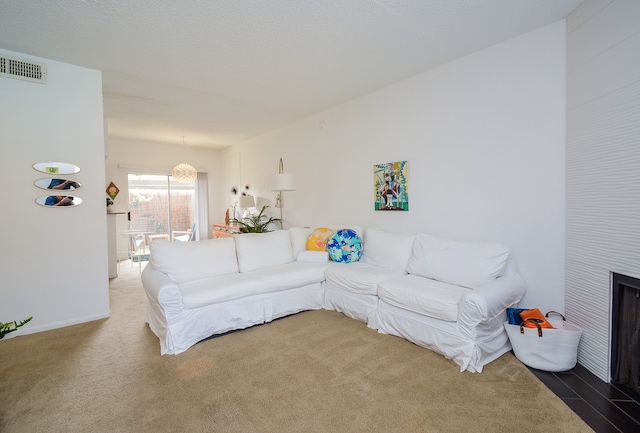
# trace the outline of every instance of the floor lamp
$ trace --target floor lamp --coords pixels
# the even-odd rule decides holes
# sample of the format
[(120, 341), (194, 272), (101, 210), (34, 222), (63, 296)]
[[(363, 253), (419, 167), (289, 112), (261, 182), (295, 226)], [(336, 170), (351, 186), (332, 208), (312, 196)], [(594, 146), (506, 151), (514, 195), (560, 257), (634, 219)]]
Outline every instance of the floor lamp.
[(283, 222), (283, 206), (284, 202), (282, 193), (285, 191), (295, 191), (296, 186), (295, 181), (295, 176), (292, 174), (288, 174), (284, 173), (282, 157), (279, 160), (279, 170), (278, 174), (273, 175), (272, 180), (272, 191), (277, 191), (280, 195), (280, 217), (281, 229), (284, 229)]
[(248, 195), (243, 195), (239, 197), (239, 203), (238, 205), (240, 209), (244, 209), (244, 211), (242, 215), (243, 220), (248, 217), (250, 213), (249, 210), (250, 207), (255, 207), (255, 200), (254, 196)]

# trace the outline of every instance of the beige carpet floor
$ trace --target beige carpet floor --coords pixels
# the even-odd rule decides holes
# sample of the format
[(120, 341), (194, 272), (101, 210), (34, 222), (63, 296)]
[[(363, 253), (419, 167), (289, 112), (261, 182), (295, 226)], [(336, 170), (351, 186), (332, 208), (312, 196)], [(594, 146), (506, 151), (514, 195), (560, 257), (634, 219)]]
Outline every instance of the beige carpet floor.
[(462, 373), (452, 361), (396, 337), (378, 334), (361, 323), (334, 312), (322, 311), (307, 312), (202, 342), (182, 354), (161, 356), (158, 341), (144, 322), (146, 302), (137, 268), (123, 263), (120, 276), (111, 282), (111, 318), (103, 320), (0, 341), (0, 431), (7, 433), (38, 432), (352, 432), (536, 432), (592, 432), (589, 427), (509, 353), (487, 366), (482, 374)]

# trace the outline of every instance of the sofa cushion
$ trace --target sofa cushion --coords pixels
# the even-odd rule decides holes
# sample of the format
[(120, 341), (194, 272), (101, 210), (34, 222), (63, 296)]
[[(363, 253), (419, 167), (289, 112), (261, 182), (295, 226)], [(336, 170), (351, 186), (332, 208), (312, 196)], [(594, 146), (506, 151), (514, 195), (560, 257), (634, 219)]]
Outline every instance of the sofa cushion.
[(325, 263), (329, 261), (329, 256), (327, 251), (302, 251), (297, 255), (296, 260), (297, 262), (306, 263)]
[(307, 286), (307, 285), (321, 282), (325, 280), (324, 272), (327, 267), (327, 262), (323, 263), (306, 263), (293, 262), (254, 270), (242, 275), (248, 275), (261, 281), (268, 285), (272, 291), (278, 291)]
[(237, 273), (238, 269), (234, 238), (218, 238), (220, 239), (205, 240), (194, 242), (175, 242), (164, 240), (155, 240), (150, 246), (150, 260), (152, 267), (168, 275), (171, 280), (178, 283), (226, 274)]
[(178, 285), (182, 294), (182, 301), (184, 309), (191, 309), (213, 304), (220, 303), (249, 296), (271, 292), (273, 288), (263, 281), (245, 274), (236, 273), (232, 274), (222, 275), (184, 282)]
[(500, 276), (503, 271), (510, 252), (509, 248), (499, 243), (477, 242), (465, 242), (446, 239), (426, 234), (418, 234), (415, 239), (407, 270), (410, 274), (414, 274), (452, 284), (460, 285), (465, 287), (474, 288)]
[(278, 230), (273, 232), (261, 233), (252, 233), (240, 234), (235, 237), (238, 265), (240, 272), (245, 272), (270, 266), (291, 262), (294, 260), (293, 251), (289, 231), (285, 230)]
[(376, 295), (378, 283), (384, 280), (404, 275), (406, 275), (406, 271), (392, 268), (385, 268), (369, 265), (361, 262), (357, 262), (346, 265), (338, 264), (327, 268), (325, 272), (326, 284), (330, 284), (334, 287), (355, 293), (362, 294)]
[(351, 263), (359, 260), (362, 254), (362, 241), (359, 235), (354, 230), (348, 229), (341, 229), (336, 232), (329, 240), (327, 243), (327, 250), (331, 259), (337, 262)]
[(415, 235), (411, 234), (399, 234), (386, 232), (375, 228), (368, 228), (365, 230), (364, 243), (364, 249), (362, 259), (363, 262), (376, 266), (400, 269), (406, 269), (412, 250)]
[(383, 281), (378, 286), (378, 297), (383, 301), (394, 306), (437, 319), (452, 322), (458, 321), (458, 304), (463, 295), (473, 290), (467, 288), (410, 274), (404, 276)]
[(308, 238), (311, 233), (311, 229), (306, 227), (292, 227), (287, 231), (289, 231), (293, 250), (293, 257), (296, 258), (301, 251), (306, 251), (306, 243)]

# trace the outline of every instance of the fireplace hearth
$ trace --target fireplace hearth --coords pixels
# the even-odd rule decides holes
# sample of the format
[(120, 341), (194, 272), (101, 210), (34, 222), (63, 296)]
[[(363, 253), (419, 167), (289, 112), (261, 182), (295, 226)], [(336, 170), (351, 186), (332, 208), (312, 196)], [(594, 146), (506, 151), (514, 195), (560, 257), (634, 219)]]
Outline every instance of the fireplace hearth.
[(612, 272), (612, 315), (611, 354), (611, 378), (612, 382), (632, 390), (636, 393), (640, 393), (640, 279)]

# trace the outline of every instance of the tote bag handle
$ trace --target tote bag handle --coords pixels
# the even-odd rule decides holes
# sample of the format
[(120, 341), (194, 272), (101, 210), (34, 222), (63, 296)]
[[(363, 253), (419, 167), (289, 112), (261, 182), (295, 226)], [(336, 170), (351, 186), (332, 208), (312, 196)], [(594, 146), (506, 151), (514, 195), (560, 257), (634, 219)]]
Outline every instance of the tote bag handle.
[(538, 337), (542, 337), (543, 336), (542, 332), (542, 328), (539, 324), (543, 321), (541, 319), (533, 318), (526, 318), (520, 325), (520, 333), (524, 335), (524, 332), (525, 322), (529, 322), (534, 324), (537, 328), (538, 330)]
[(563, 321), (566, 321), (566, 318), (560, 313), (556, 311), (550, 310), (552, 311), (547, 312), (545, 316), (547, 318), (549, 318), (549, 315), (553, 313), (557, 314), (558, 315), (562, 318)]

